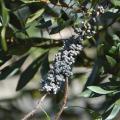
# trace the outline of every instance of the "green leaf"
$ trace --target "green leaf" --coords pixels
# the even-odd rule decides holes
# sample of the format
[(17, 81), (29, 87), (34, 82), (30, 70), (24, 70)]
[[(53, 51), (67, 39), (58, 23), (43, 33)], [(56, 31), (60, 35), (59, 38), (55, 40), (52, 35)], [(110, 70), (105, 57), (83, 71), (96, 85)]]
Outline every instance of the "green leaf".
[(1, 61), (0, 59), (0, 64), (3, 63), (2, 59)]
[(113, 21), (117, 19), (120, 15), (120, 13), (114, 13), (109, 11), (107, 12), (106, 12), (100, 16), (100, 22), (101, 22), (99, 27), (99, 31), (100, 30), (108, 26), (112, 23), (113, 23)]
[(49, 67), (48, 54), (43, 58), (43, 60), (41, 66), (40, 72), (41, 74), (42, 79), (44, 79), (44, 78), (48, 72), (50, 68)]
[(9, 75), (9, 77), (16, 74), (20, 68), (21, 67), (28, 56), (29, 55), (25, 55), (25, 56), (21, 58), (12, 64), (8, 66), (7, 66), (1, 70), (0, 76), (0, 80), (5, 80), (5, 77), (6, 79)]
[(115, 66), (117, 62), (113, 57), (106, 55), (106, 58), (110, 66), (113, 67)]
[(89, 77), (88, 76), (88, 80), (87, 80), (85, 85), (84, 90), (88, 87), (86, 86), (89, 86), (93, 84), (95, 84), (97, 78), (98, 80), (99, 78), (99, 71), (102, 66), (103, 62), (101, 58), (99, 57), (98, 57), (95, 62), (91, 73)]
[(46, 52), (40, 56), (31, 63), (25, 70), (26, 71), (22, 71), (24, 72), (22, 73), (18, 82), (18, 84), (16, 90), (19, 90), (23, 88), (34, 76), (40, 67), (41, 64), (44, 58), (48, 52)]
[(40, 24), (35, 27), (43, 28), (42, 29), (50, 27), (52, 24), (52, 20), (49, 20), (45, 21), (44, 18), (40, 20)]
[(32, 3), (27, 3), (28, 8), (29, 6), (30, 12), (34, 13), (38, 11), (39, 10), (44, 8), (45, 10), (45, 14), (56, 17), (58, 17), (58, 15), (57, 11), (54, 10), (52, 6), (52, 8), (45, 2), (41, 1), (37, 1)]
[(50, 35), (58, 33), (63, 29), (61, 26), (55, 26), (57, 27), (52, 28), (49, 34), (52, 34)]
[(80, 95), (80, 97), (87, 97), (85, 98), (89, 97), (90, 97), (90, 96), (92, 92), (93, 91), (91, 91), (87, 89), (88, 90), (83, 91)]
[(111, 0), (112, 4), (116, 6), (116, 7), (120, 7), (120, 0)]
[(1, 31), (1, 44), (4, 51), (7, 51), (8, 50), (7, 45), (7, 43), (5, 37), (6, 31), (6, 27), (3, 27)]
[(9, 55), (1, 49), (0, 50), (0, 60), (3, 62), (0, 62), (0, 66), (7, 62), (7, 61), (11, 59), (11, 55), (9, 53)]
[(5, 38), (6, 28), (8, 24), (9, 20), (9, 18), (8, 9), (5, 7), (4, 2), (3, 0), (0, 1), (0, 6), (2, 10), (2, 17), (3, 21), (2, 19), (2, 25), (3, 27), (1, 31), (1, 41), (2, 47), (4, 51), (7, 51), (8, 48), (7, 47), (6, 39)]
[(58, 0), (50, 0), (51, 3), (55, 5), (58, 3)]
[(27, 23), (27, 24), (32, 22), (39, 17), (44, 13), (45, 9), (41, 9), (39, 10), (35, 13), (31, 15), (28, 19), (26, 23)]
[(120, 106), (120, 99), (119, 99), (115, 102), (115, 106), (116, 105)]
[(69, 18), (65, 11), (63, 10), (61, 10), (61, 18), (66, 21), (70, 19)]
[(97, 86), (88, 86), (87, 88), (96, 93), (101, 94), (108, 94), (113, 92), (115, 91), (111, 91), (110, 89), (110, 91), (102, 89), (101, 87)]
[(0, 1), (1, 2), (2, 14), (3, 23), (2, 23), (5, 28), (8, 24), (9, 20), (9, 18), (8, 9), (5, 7), (4, 2), (3, 0)]
[(109, 51), (110, 54), (115, 54), (116, 50), (117, 52), (117, 47), (116, 46), (112, 46), (110, 50)]
[(99, 44), (97, 48), (97, 52), (99, 56), (102, 55), (104, 55), (104, 46), (106, 46), (102, 43), (103, 44)]
[(33, 3), (38, 1), (28, 0), (19, 0), (22, 1), (24, 3)]
[(110, 114), (105, 120), (113, 120), (120, 111), (120, 104), (118, 105), (114, 105), (114, 106)]
[(16, 15), (12, 12), (9, 13), (10, 17), (10, 24), (16, 28), (18, 29), (22, 29), (22, 26), (21, 21), (18, 17), (17, 15)]

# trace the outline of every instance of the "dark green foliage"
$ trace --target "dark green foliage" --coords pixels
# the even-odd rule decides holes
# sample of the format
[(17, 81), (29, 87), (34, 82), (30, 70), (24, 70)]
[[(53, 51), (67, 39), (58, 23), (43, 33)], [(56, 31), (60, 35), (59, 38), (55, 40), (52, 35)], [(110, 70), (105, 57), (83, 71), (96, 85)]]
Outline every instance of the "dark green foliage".
[(24, 56), (12, 64), (3, 68), (1, 71), (0, 80), (5, 80), (5, 78), (9, 77), (7, 76), (12, 76), (16, 74), (20, 69), (20, 68), (28, 56), (29, 55), (26, 55)]
[(49, 66), (48, 53), (43, 59), (41, 65), (40, 73), (42, 78), (43, 79), (46, 75), (48, 72), (50, 68)]
[[(6, 78), (20, 73), (20, 78), (16, 90), (22, 89), (35, 75), (40, 67), (40, 73), (42, 78), (45, 77), (49, 69), (49, 63), (52, 63), (49, 60), (49, 56), (53, 57), (49, 51), (52, 49), (56, 51), (55, 47), (61, 47), (61, 41), (52, 39), (49, 35), (53, 34), (58, 33), (65, 28), (71, 26), (75, 28), (79, 26), (83, 18), (84, 19), (87, 21), (89, 19), (89, 15), (87, 14), (85, 19), (81, 14), (82, 10), (87, 11), (84, 7), (89, 2), (88, 9), (90, 10), (95, 8), (98, 3), (103, 3), (106, 7), (106, 12), (100, 16), (97, 22), (97, 33), (93, 37), (89, 39), (85, 39), (82, 44), (83, 44), (84, 48), (90, 48), (95, 47), (97, 55), (95, 57), (93, 61), (85, 55), (84, 50), (82, 55), (78, 56), (76, 63), (76, 67), (84, 66), (88, 67), (92, 67), (92, 71), (86, 82), (84, 89), (83, 95), (89, 97), (93, 98), (97, 96), (106, 95), (106, 100), (101, 110), (101, 114), (93, 111), (89, 111), (89, 112), (95, 120), (102, 117), (105, 120), (109, 120), (114, 118), (119, 113), (120, 109), (120, 47), (120, 0), (50, 0), (50, 4), (44, 1), (36, 1), (38, 2), (27, 0), (0, 0), (0, 67), (0, 80), (6, 80)], [(30, 65), (21, 73), (21, 68), (29, 56), (31, 56), (34, 52), (31, 50), (34, 48), (43, 54), (33, 59)], [(6, 66), (5, 63), (9, 62), (15, 56), (20, 57), (19, 59)], [(45, 30), (50, 38), (44, 38), (48, 35), (44, 35)], [(79, 61), (83, 62), (79, 66)]]
[(47, 56), (45, 55), (49, 53), (46, 52), (45, 53), (37, 58), (25, 69), (21, 75), (19, 80), (18, 83), (16, 90), (19, 90), (23, 88), (34, 76), (40, 67), (41, 64), (44, 59), (45, 56)]

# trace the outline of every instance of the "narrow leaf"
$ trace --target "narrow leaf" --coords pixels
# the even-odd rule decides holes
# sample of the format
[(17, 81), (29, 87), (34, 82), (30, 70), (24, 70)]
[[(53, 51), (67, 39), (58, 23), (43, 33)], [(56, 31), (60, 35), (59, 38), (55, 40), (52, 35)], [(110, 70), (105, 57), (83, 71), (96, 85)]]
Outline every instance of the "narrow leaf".
[(48, 54), (43, 58), (43, 60), (41, 65), (40, 74), (41, 72), (41, 77), (44, 79), (45, 76), (48, 72), (50, 68), (49, 67)]
[(110, 89), (110, 91), (102, 89), (101, 87), (95, 86), (88, 86), (87, 88), (96, 93), (101, 94), (108, 94), (113, 92), (115, 91), (111, 91)]
[(115, 105), (112, 110), (110, 114), (105, 120), (113, 120), (119, 112), (120, 110), (120, 105)]
[(21, 58), (12, 64), (8, 66), (7, 66), (1, 70), (0, 76), (0, 80), (5, 80), (5, 78), (7, 78), (9, 76), (15, 75), (23, 64), (26, 59), (28, 56), (29, 55), (25, 55), (25, 56)]
[(41, 9), (39, 10), (35, 13), (31, 15), (28, 19), (26, 23), (31, 23), (32, 22), (39, 17), (44, 13), (45, 9)]
[(40, 56), (31, 63), (25, 70), (26, 71), (22, 71), (24, 72), (22, 73), (18, 82), (18, 84), (16, 90), (19, 90), (23, 88), (34, 76), (40, 67), (41, 64), (43, 59), (46, 55), (48, 52), (46, 52)]
[(2, 12), (3, 23), (2, 23), (5, 28), (8, 24), (9, 20), (9, 18), (8, 9), (5, 7), (4, 2), (5, 1), (1, 0), (1, 4)]
[(1, 44), (4, 51), (7, 51), (8, 50), (7, 45), (6, 38), (5, 40), (6, 27), (3, 27), (1, 31)]

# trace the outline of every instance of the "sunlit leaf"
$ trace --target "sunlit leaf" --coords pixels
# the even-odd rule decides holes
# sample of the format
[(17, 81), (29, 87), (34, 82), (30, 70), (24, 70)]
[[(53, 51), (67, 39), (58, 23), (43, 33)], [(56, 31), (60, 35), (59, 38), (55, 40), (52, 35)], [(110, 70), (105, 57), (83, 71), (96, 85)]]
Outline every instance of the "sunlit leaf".
[(98, 86), (88, 86), (87, 88), (92, 91), (99, 94), (108, 94), (114, 92), (114, 91), (109, 90), (111, 91), (109, 91), (102, 88)]
[(119, 6), (120, 8), (120, 0), (110, 0), (115, 6)]
[(3, 63), (2, 59), (1, 61), (0, 59), (0, 64)]
[(91, 90), (87, 90), (83, 91), (80, 95), (80, 97), (90, 97), (90, 96), (92, 92)]
[(8, 50), (7, 43), (5, 38), (6, 34), (6, 27), (3, 27), (1, 31), (1, 42), (3, 50), (6, 51)]
[(9, 18), (8, 9), (5, 7), (4, 2), (5, 1), (1, 0), (0, 3), (1, 3), (2, 13), (3, 23), (2, 23), (5, 28), (8, 24), (9, 20)]
[(26, 23), (27, 23), (27, 24), (32, 22), (42, 15), (44, 13), (45, 9), (44, 8), (37, 11), (37, 12), (31, 15), (28, 19)]
[(111, 120), (115, 118), (116, 116), (120, 111), (120, 99), (118, 99), (115, 103), (110, 114), (105, 120)]

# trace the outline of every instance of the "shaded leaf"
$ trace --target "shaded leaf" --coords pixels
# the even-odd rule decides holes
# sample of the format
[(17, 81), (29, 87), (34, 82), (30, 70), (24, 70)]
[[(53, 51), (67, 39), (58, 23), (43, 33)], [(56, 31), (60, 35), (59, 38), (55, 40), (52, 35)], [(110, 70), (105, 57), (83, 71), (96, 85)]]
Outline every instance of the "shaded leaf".
[(18, 84), (16, 90), (19, 90), (23, 88), (34, 76), (40, 67), (41, 64), (43, 59), (46, 55), (48, 52), (46, 52), (40, 56), (31, 63), (25, 70), (26, 71), (22, 71), (24, 72), (22, 73), (18, 82)]
[(48, 53), (43, 59), (41, 66), (40, 72), (41, 74), (42, 79), (44, 79), (45, 76), (48, 72), (50, 68), (49, 66), (48, 55)]
[(18, 29), (22, 29), (22, 26), (20, 21), (16, 15), (12, 12), (9, 13), (10, 17), (10, 24), (11, 24)]
[(61, 10), (61, 18), (66, 21), (66, 20), (70, 19), (69, 18), (65, 11)]
[(46, 21), (43, 19), (40, 20), (40, 25), (35, 26), (38, 27), (45, 29), (43, 28), (47, 28), (51, 26), (52, 25), (52, 21), (50, 20)]
[(58, 2), (58, 0), (50, 0), (51, 3), (56, 5)]
[[(113, 21), (115, 21), (120, 16), (120, 13), (106, 12), (100, 16), (100, 22), (102, 26), (104, 26), (104, 28), (111, 24), (111, 23), (113, 23)], [(100, 26), (100, 27), (102, 27)], [(100, 29), (101, 29), (101, 28)]]
[(98, 57), (95, 62), (91, 73), (90, 76), (89, 76), (84, 88), (84, 91), (87, 87), (88, 86), (89, 86), (95, 83), (96, 81), (99, 77), (99, 71), (102, 65), (102, 59), (99, 57)]
[(11, 10), (12, 11), (17, 10), (15, 9), (19, 9), (19, 6), (20, 8), (22, 4), (23, 6), (23, 2), (20, 1), (22, 0), (4, 0), (6, 8)]
[(34, 13), (39, 10), (44, 8), (45, 9), (45, 13), (52, 16), (57, 17), (58, 17), (58, 13), (57, 15), (56, 11), (54, 11), (50, 6), (49, 8), (48, 4), (42, 1), (40, 2), (27, 3), (27, 5), (29, 8), (32, 14), (33, 13)]
[(11, 59), (11, 55), (8, 55), (7, 53), (0, 49), (0, 58), (1, 62), (0, 63), (0, 67), (2, 65), (10, 59)]
[(7, 66), (1, 70), (0, 76), (0, 80), (4, 80), (6, 77), (10, 76), (15, 75), (23, 64), (26, 59), (28, 56), (29, 55), (25, 55), (25, 56), (21, 58), (9, 66)]

